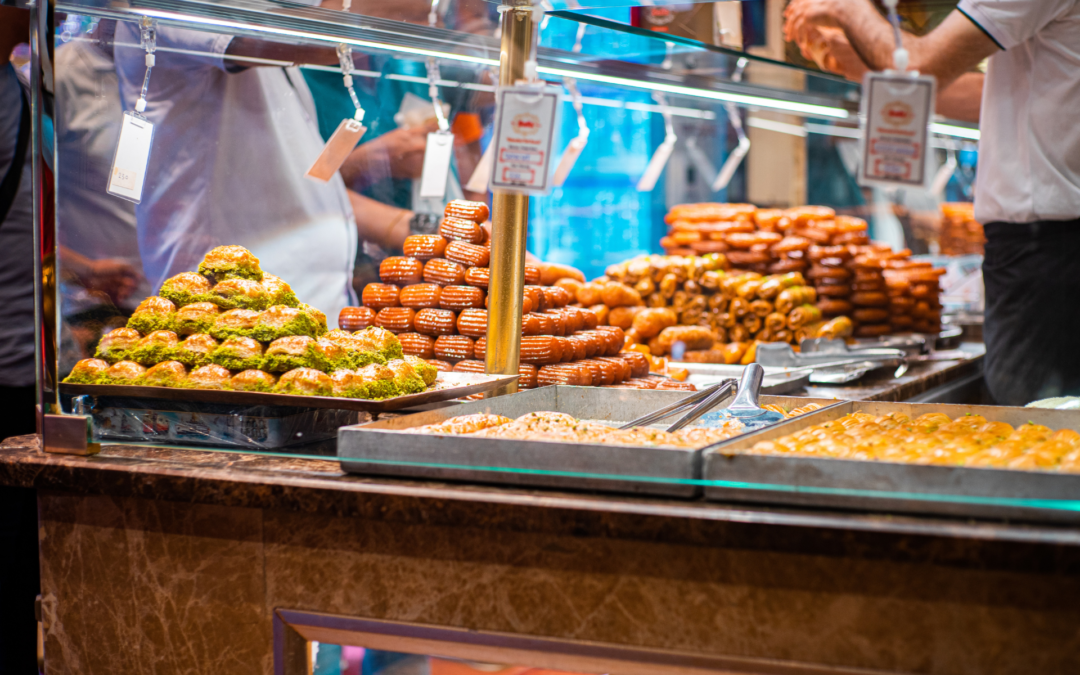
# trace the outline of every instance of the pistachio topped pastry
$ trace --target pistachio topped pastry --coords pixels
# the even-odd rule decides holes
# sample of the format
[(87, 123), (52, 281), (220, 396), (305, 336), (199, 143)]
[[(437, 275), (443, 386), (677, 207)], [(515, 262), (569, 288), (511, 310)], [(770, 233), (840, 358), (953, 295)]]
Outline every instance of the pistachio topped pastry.
[(170, 359), (179, 341), (177, 334), (166, 329), (153, 332), (141, 339), (129, 354), (129, 359), (145, 366), (151, 366)]
[(336, 329), (324, 334), (321, 339), (328, 340), (341, 347), (345, 350), (345, 361), (350, 369), (360, 368), (371, 363), (385, 364), (386, 359), (379, 352), (371, 351), (368, 343), (356, 337), (347, 331)]
[(136, 329), (124, 327), (112, 330), (101, 338), (97, 347), (95, 356), (110, 363), (116, 363), (126, 359), (131, 349), (135, 347), (141, 338), (141, 334)]
[(273, 391), (277, 393), (298, 395), (329, 396), (333, 395), (333, 386), (329, 376), (318, 370), (307, 368), (299, 368), (290, 371), (281, 376)]
[(308, 336), (301, 335), (280, 338), (272, 342), (266, 350), (263, 369), (269, 372), (284, 372), (299, 368), (309, 368), (313, 362), (308, 350), (309, 345), (314, 344), (315, 340)]
[(345, 369), (340, 369), (332, 372), (330, 376), (332, 387), (332, 395), (336, 397), (354, 398), (357, 391), (357, 378), (356, 374), (353, 370)]
[(258, 341), (247, 337), (235, 336), (227, 339), (210, 354), (210, 362), (219, 365), (234, 371), (238, 371), (261, 368), (263, 364), (263, 347)]
[(180, 335), (190, 335), (202, 333), (208, 333), (221, 311), (217, 305), (209, 302), (196, 302), (182, 307), (177, 312), (175, 316), (176, 333)]
[(415, 371), (410, 364), (402, 359), (393, 359), (388, 361), (386, 367), (389, 368), (394, 375), (394, 383), (397, 389), (400, 394), (408, 394), (417, 393), (424, 390), (427, 387), (424, 381)]
[(298, 308), (308, 314), (309, 314), (319, 328), (318, 335), (319, 337), (328, 331), (327, 319), (325, 314), (321, 311), (314, 307), (301, 302)]
[(300, 303), (297, 297), (289, 285), (277, 276), (264, 272), (262, 280), (262, 285), (270, 297), (270, 305), (280, 305), (295, 308), (299, 307)]
[(198, 267), (199, 273), (215, 281), (220, 281), (233, 278), (250, 279), (256, 281), (261, 281), (263, 277), (258, 258), (245, 248), (240, 246), (231, 245), (217, 247), (208, 252)]
[(74, 367), (71, 372), (63, 381), (65, 383), (88, 384), (95, 384), (108, 369), (110, 364), (101, 359), (92, 358), (80, 360)]
[(375, 326), (371, 326), (353, 334), (364, 343), (365, 349), (381, 354), (386, 360), (402, 358), (403, 354), (401, 345), (397, 337), (388, 330)]
[(319, 339), (308, 345), (311, 366), (328, 373), (336, 369), (348, 367), (348, 360), (346, 350), (333, 342), (325, 339)]
[(211, 364), (195, 369), (189, 374), (185, 384), (187, 388), (205, 389), (226, 390), (230, 388), (231, 374), (229, 370), (221, 366), (215, 364)]
[(438, 369), (431, 365), (423, 358), (412, 355), (404, 355), (403, 360), (411, 366), (416, 373), (424, 382), (426, 386), (431, 386), (436, 381), (438, 373)]
[(355, 385), (357, 398), (370, 399), (381, 399), (391, 397), (398, 394), (394, 379), (394, 372), (384, 365), (378, 364), (372, 364), (356, 370), (356, 381)]
[(178, 307), (182, 307), (195, 303), (203, 302), (211, 290), (211, 284), (205, 277), (194, 272), (183, 272), (167, 280), (162, 286), (159, 295), (171, 301)]
[(265, 342), (271, 342), (279, 338), (294, 335), (308, 335), (315, 338), (319, 333), (319, 327), (311, 315), (295, 308), (278, 305), (269, 308), (260, 315), (258, 322), (252, 332), (252, 337)]
[(187, 376), (186, 368), (180, 363), (176, 361), (164, 361), (147, 370), (143, 378), (142, 384), (146, 386), (169, 387), (183, 387)]
[(142, 378), (146, 371), (146, 368), (139, 364), (132, 361), (120, 361), (109, 368), (101, 375), (98, 382), (99, 384), (120, 385), (131, 385), (140, 384)]
[(232, 377), (230, 381), (230, 388), (236, 391), (257, 392), (271, 392), (277, 381), (277, 378), (270, 374), (261, 370), (253, 369), (248, 369)]
[(260, 313), (254, 310), (242, 309), (232, 309), (220, 314), (215, 321), (209, 332), (214, 338), (222, 340), (235, 336), (250, 337), (258, 322)]
[(127, 327), (138, 331), (143, 334), (148, 334), (158, 330), (173, 330), (176, 308), (173, 302), (165, 298), (157, 296), (151, 296), (142, 301), (127, 323)]
[(222, 281), (214, 286), (206, 299), (225, 309), (232, 309), (236, 308), (262, 310), (270, 306), (271, 302), (270, 296), (260, 282), (247, 279), (234, 278)]
[(190, 368), (197, 368), (210, 364), (209, 356), (219, 345), (218, 341), (208, 334), (195, 334), (188, 337), (177, 345), (170, 356), (170, 358)]

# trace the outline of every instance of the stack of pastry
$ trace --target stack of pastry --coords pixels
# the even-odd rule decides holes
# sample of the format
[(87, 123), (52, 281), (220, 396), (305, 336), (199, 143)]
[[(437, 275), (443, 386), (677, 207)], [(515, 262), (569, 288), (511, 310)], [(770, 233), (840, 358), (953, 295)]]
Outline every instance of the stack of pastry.
[(985, 238), (983, 226), (974, 219), (973, 204), (961, 202), (959, 203), (942, 203), (941, 208), (943, 216), (941, 231), (938, 238), (940, 253), (946, 255), (984, 254)]
[(851, 333), (851, 323), (846, 317), (827, 318), (816, 305), (818, 294), (799, 271), (765, 276), (756, 272), (723, 270), (726, 260), (721, 253), (702, 256), (642, 256), (608, 267), (606, 277), (577, 287), (576, 296), (583, 305), (592, 307), (602, 320), (626, 330), (627, 340), (636, 344), (629, 348), (642, 351), (652, 357), (655, 369), (663, 370), (665, 357), (691, 362), (752, 363), (758, 342), (797, 342), (802, 338), (823, 336), (840, 337)]
[[(723, 256), (736, 269), (778, 274), (801, 272), (813, 284), (818, 295), (816, 305), (826, 318), (844, 316), (852, 318), (856, 337), (874, 337), (905, 330), (932, 330), (940, 321), (940, 291), (928, 272), (912, 292), (920, 294), (919, 298), (898, 291), (889, 293), (883, 269), (930, 268), (929, 263), (911, 262), (909, 250), (895, 252), (887, 245), (869, 241), (867, 222), (857, 218), (839, 215), (827, 207), (809, 206), (785, 210), (760, 209), (744, 204), (689, 204), (674, 207), (667, 217), (670, 232), (660, 242), (669, 254), (691, 255), (707, 249), (714, 256)], [(913, 302), (891, 302), (890, 297), (913, 298)]]
[[(376, 325), (397, 335), (406, 354), (422, 358), (440, 370), (481, 373), (485, 371), (490, 244), (482, 224), (489, 216), (487, 205), (476, 202), (453, 201), (448, 204), (437, 235), (412, 235), (405, 240), (403, 255), (385, 259), (380, 266), (380, 283), (369, 284), (362, 292), (363, 307), (344, 308), (339, 318), (339, 325), (349, 331)], [(646, 388), (675, 388), (666, 381), (649, 377), (649, 363), (640, 353), (620, 354), (625, 340), (622, 329), (601, 324), (594, 312), (574, 304), (575, 297), (562, 286), (585, 279), (580, 271), (564, 266), (526, 264), (523, 303), (521, 357), (519, 387), (527, 389), (552, 384), (636, 386)]]
[(389, 332), (373, 326), (355, 334), (327, 330), (326, 317), (318, 310), (301, 303), (286, 282), (261, 270), (258, 258), (240, 246), (222, 246), (209, 251), (196, 272), (185, 272), (165, 281), (158, 295), (143, 300), (125, 327), (114, 330), (101, 338), (94, 358), (80, 361), (64, 381), (74, 383), (210, 389), (374, 399), (419, 392), (434, 382), (438, 372), (422, 360), (404, 355), (397, 339)]

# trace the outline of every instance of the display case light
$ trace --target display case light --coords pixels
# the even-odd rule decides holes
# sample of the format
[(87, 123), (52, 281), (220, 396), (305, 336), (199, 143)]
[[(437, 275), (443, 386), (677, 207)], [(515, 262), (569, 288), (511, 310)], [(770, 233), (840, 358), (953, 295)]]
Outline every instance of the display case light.
[(972, 128), (955, 125), (939, 123), (931, 123), (930, 128), (933, 133), (946, 136), (950, 136), (960, 138), (977, 141), (980, 139), (980, 131), (976, 128)]

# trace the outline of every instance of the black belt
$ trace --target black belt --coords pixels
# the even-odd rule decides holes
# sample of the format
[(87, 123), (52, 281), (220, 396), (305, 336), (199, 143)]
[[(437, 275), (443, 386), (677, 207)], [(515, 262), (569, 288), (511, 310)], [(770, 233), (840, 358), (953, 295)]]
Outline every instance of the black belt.
[(1069, 220), (1046, 220), (1023, 223), (992, 222), (984, 225), (984, 232), (988, 238), (1044, 238), (1066, 236), (1080, 236), (1080, 218)]

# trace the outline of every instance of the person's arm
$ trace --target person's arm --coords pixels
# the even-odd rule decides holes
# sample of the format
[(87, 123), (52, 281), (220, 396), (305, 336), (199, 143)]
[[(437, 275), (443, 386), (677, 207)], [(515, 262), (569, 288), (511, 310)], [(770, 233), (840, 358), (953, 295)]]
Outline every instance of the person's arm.
[(387, 250), (400, 249), (409, 233), (410, 219), (413, 215), (411, 211), (382, 203), (348, 189), (348, 194), (353, 210), (360, 239), (371, 242)]
[[(895, 44), (892, 27), (868, 0), (794, 0), (785, 11), (786, 20), (785, 31), (788, 39), (798, 39), (817, 25), (836, 25), (843, 29), (853, 48), (867, 66), (874, 70), (884, 70), (892, 67)], [(972, 70), (976, 65), (1000, 48), (979, 26), (960, 12), (953, 10), (939, 26), (925, 36), (918, 37), (902, 31), (903, 44), (909, 53), (909, 69), (937, 77), (940, 90), (944, 89), (962, 75)]]
[(980, 120), (982, 93), (985, 77), (983, 72), (970, 72), (962, 75), (946, 88), (939, 90), (936, 105), (937, 113), (954, 120), (976, 123)]

